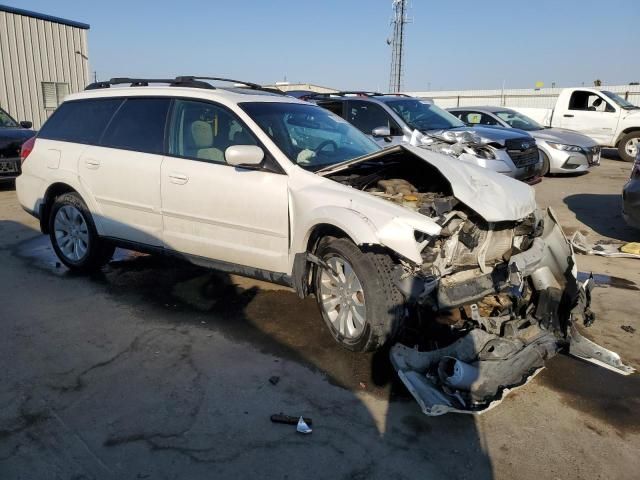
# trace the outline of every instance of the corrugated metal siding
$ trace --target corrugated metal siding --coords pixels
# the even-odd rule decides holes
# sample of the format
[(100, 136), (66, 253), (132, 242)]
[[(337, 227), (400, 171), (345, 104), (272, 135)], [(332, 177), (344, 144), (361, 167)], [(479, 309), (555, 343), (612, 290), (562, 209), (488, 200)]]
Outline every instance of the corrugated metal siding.
[(87, 30), (63, 24), (11, 13), (0, 11), (0, 106), (11, 114), (17, 120), (31, 120), (36, 129), (40, 127), (53, 110), (44, 108), (43, 82), (65, 83), (69, 85), (69, 93), (77, 92), (89, 83), (89, 62), (74, 52), (79, 51), (88, 56)]
[[(444, 108), (460, 106), (498, 106), (532, 108), (553, 108), (559, 94), (563, 88), (543, 88), (538, 90), (528, 89), (507, 89), (503, 91), (499, 89), (493, 90), (473, 90), (439, 91), (405, 92), (410, 95), (425, 98), (432, 98), (436, 104)], [(640, 85), (625, 85), (611, 86), (607, 85), (599, 88), (616, 93), (636, 105), (640, 105)], [(583, 88), (595, 88), (587, 86)], [(580, 86), (570, 88), (581, 88)]]

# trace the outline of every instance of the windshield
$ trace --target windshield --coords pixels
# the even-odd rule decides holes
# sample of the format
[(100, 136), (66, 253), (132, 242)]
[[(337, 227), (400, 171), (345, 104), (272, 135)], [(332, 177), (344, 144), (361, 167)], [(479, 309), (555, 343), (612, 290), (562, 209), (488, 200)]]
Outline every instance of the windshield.
[(544, 127), (539, 124), (535, 121), (527, 116), (512, 110), (506, 110), (504, 111), (494, 112), (496, 116), (497, 116), (506, 123), (513, 128), (529, 131), (542, 130)]
[(603, 91), (600, 93), (602, 93), (612, 100), (623, 109), (639, 109), (640, 107), (634, 105), (613, 92), (607, 91)]
[(391, 100), (385, 102), (392, 110), (402, 118), (409, 127), (422, 131), (431, 130), (438, 130), (456, 128), (466, 126), (463, 122), (448, 112), (429, 102), (413, 99), (405, 99), (403, 100)]
[(314, 105), (290, 103), (259, 102), (239, 104), (292, 162), (306, 169), (314, 171), (327, 166), (339, 163), (372, 153), (381, 149), (378, 145), (354, 127), (341, 118), (322, 108)]
[(0, 109), (0, 128), (15, 128), (19, 126), (17, 122), (10, 117), (4, 110)]

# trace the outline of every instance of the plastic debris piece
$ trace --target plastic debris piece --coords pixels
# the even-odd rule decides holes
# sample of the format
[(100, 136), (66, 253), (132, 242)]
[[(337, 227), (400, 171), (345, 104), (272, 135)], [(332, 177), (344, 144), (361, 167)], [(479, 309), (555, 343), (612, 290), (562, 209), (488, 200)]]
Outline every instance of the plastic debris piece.
[[(299, 417), (289, 416), (281, 413), (279, 414), (273, 414), (270, 418), (273, 423), (279, 423), (293, 425), (297, 425), (298, 421), (299, 421)], [(302, 418), (308, 426), (312, 425), (312, 419), (307, 417)]]
[(278, 381), (279, 383), (280, 377), (278, 376), (272, 376), (269, 378), (269, 382), (273, 385), (277, 385)]
[(576, 231), (570, 241), (576, 252), (587, 255), (595, 255), (607, 257), (632, 258), (640, 259), (640, 254), (626, 252), (622, 250), (626, 245), (621, 248), (613, 244), (590, 244), (582, 234), (578, 231)]
[(297, 433), (308, 434), (312, 433), (312, 430), (309, 426), (305, 421), (302, 416), (301, 416), (298, 421), (296, 429)]
[(632, 334), (636, 332), (636, 330), (633, 326), (629, 325), (623, 325), (622, 324), (621, 329), (628, 333)]
[(620, 247), (620, 251), (624, 253), (638, 255), (640, 255), (640, 242), (630, 242)]

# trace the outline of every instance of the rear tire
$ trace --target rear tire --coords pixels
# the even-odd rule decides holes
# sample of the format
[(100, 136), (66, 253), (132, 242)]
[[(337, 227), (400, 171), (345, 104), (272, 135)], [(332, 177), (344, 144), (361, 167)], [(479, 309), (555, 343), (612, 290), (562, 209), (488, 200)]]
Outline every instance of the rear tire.
[(49, 223), (49, 234), (53, 248), (60, 261), (70, 269), (77, 272), (84, 273), (95, 271), (109, 262), (116, 248), (99, 238), (91, 214), (82, 198), (75, 192), (62, 194), (56, 198), (50, 210)]
[(618, 152), (620, 156), (624, 161), (629, 162), (634, 162), (640, 148), (640, 131), (634, 131), (629, 133), (628, 133), (622, 137), (618, 145)]
[(319, 244), (315, 255), (334, 268), (335, 272), (321, 266), (315, 267), (314, 280), (317, 302), (322, 316), (334, 339), (348, 350), (360, 352), (377, 350), (394, 337), (401, 325), (404, 315), (404, 298), (392, 281), (391, 273), (395, 264), (389, 255), (379, 252), (364, 252), (346, 238), (325, 237)]

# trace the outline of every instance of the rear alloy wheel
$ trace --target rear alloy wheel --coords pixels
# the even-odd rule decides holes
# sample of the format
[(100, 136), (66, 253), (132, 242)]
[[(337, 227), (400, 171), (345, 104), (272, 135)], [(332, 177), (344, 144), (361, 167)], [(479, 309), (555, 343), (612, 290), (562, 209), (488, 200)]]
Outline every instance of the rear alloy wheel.
[(56, 198), (52, 207), (49, 220), (49, 233), (53, 248), (59, 259), (70, 269), (81, 272), (89, 272), (100, 268), (110, 260), (114, 251), (114, 247), (99, 238), (91, 215), (84, 202), (76, 192), (64, 194)]
[(618, 152), (620, 156), (624, 161), (629, 162), (634, 162), (638, 153), (640, 149), (640, 131), (635, 131), (627, 134), (623, 136), (618, 145)]
[(378, 349), (393, 337), (401, 325), (404, 314), (404, 298), (393, 283), (391, 273), (395, 264), (388, 254), (376, 252), (363, 252), (348, 239), (327, 237), (319, 243), (316, 254), (325, 264), (315, 268), (314, 282), (317, 301), (322, 316), (330, 332), (337, 342), (351, 351), (370, 351)]

